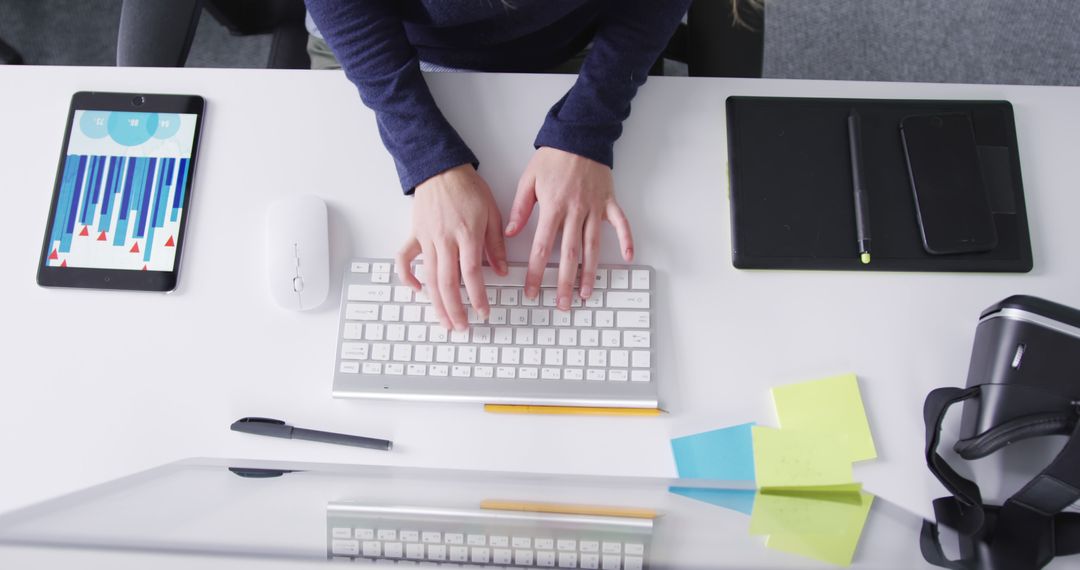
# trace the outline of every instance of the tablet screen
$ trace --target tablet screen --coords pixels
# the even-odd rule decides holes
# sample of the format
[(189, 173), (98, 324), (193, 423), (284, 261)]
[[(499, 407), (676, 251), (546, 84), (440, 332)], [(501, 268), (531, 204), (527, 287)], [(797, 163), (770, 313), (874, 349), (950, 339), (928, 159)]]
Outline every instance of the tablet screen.
[(47, 266), (158, 271), (173, 271), (176, 260), (177, 241), (183, 215), (184, 194), (189, 173), (197, 119), (195, 114), (87, 110), (75, 109), (69, 142), (64, 156), (58, 198), (50, 228)]

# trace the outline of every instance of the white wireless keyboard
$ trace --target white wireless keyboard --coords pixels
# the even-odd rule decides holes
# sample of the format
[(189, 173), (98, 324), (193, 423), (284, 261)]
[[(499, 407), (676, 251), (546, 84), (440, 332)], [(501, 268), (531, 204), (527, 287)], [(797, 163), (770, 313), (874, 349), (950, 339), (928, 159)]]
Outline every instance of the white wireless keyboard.
[(392, 259), (356, 259), (348, 264), (344, 277), (334, 384), (334, 396), (464, 401), (513, 404), (657, 407), (653, 325), (653, 270), (646, 266), (603, 266), (598, 269), (591, 298), (583, 302), (575, 285), (571, 311), (555, 309), (557, 265), (545, 269), (539, 297), (530, 300), (523, 295), (527, 264), (510, 264), (505, 277), (487, 268), (483, 269), (490, 317), (483, 322), (471, 305), (463, 285), (460, 292), (468, 310), (469, 330), (449, 331), (440, 325), (425, 292), (416, 293), (397, 279)]

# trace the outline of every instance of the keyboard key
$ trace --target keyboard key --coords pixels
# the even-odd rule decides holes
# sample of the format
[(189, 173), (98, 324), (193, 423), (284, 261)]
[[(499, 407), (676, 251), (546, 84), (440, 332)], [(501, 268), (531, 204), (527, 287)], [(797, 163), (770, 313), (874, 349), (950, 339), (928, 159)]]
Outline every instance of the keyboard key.
[(427, 367), (423, 364), (408, 364), (406, 367), (406, 374), (410, 376), (426, 376), (427, 372)]
[(537, 330), (536, 339), (537, 344), (543, 346), (554, 346), (556, 339), (556, 333), (555, 329), (546, 328)]
[(491, 342), (492, 329), (489, 327), (474, 327), (473, 331), (472, 342), (478, 344), (487, 344)]
[(540, 302), (539, 296), (531, 299), (522, 294), (521, 299), (521, 305), (528, 307), (534, 307), (539, 306)]
[(518, 377), (522, 379), (537, 379), (539, 373), (538, 368), (534, 367), (518, 367)]
[(376, 262), (372, 264), (372, 273), (388, 273), (392, 272), (392, 267), (391, 263), (385, 262)]
[(587, 554), (583, 553), (580, 557), (580, 568), (588, 570), (599, 570), (600, 554)]
[(424, 321), (430, 323), (435, 323), (439, 322), (437, 314), (433, 306), (426, 306), (424, 309)]
[(556, 554), (554, 551), (536, 551), (536, 566), (541, 567), (555, 567)]
[(607, 351), (602, 349), (592, 349), (588, 351), (588, 365), (591, 367), (598, 367), (602, 368), (607, 366)]
[(581, 346), (590, 347), (594, 347), (599, 345), (599, 341), (600, 331), (593, 329), (582, 329), (579, 334), (579, 341)]
[(361, 339), (362, 335), (363, 325), (360, 323), (354, 323), (348, 322), (344, 324), (343, 331), (343, 338), (353, 340)]
[(554, 549), (554, 540), (549, 538), (535, 538), (534, 541), (534, 547), (539, 550), (549, 550)]
[(646, 311), (618, 311), (616, 319), (617, 327), (622, 328), (649, 328), (650, 324), (650, 314)]
[(523, 350), (522, 359), (523, 363), (529, 365), (538, 365), (542, 364), (542, 356), (543, 350), (538, 348), (526, 348)]
[(398, 285), (393, 288), (393, 299), (395, 303), (412, 303), (413, 291), (409, 286)]
[(597, 268), (594, 283), (594, 289), (606, 289), (608, 284), (608, 269)]
[(650, 345), (650, 338), (651, 336), (649, 331), (625, 331), (623, 337), (623, 344), (625, 347), (636, 348), (648, 348)]
[(529, 309), (511, 309), (509, 313), (509, 324), (517, 326), (529, 325), (528, 319), (529, 313)]
[(534, 554), (532, 550), (519, 549), (514, 551), (514, 564), (521, 566), (532, 566), (533, 564)]
[(620, 292), (612, 291), (607, 293), (606, 307), (616, 309), (648, 309), (650, 305), (650, 293), (646, 292)]
[(571, 313), (568, 311), (554, 310), (552, 313), (552, 325), (559, 327), (571, 326)]
[(402, 320), (406, 322), (420, 322), (423, 318), (422, 316), (423, 308), (417, 305), (409, 305), (402, 308)]
[(615, 367), (629, 367), (629, 351), (623, 350), (613, 350), (609, 352), (609, 357), (610, 366)]
[(478, 378), (492, 378), (494, 374), (494, 368), (490, 366), (474, 366), (474, 376)]
[(650, 368), (651, 359), (650, 352), (646, 351), (633, 351), (631, 354), (632, 362), (632, 366), (636, 368)]
[(485, 546), (487, 542), (487, 538), (486, 535), (480, 534), (468, 534), (466, 537), (466, 544), (473, 546)]
[(497, 325), (507, 324), (508, 312), (506, 308), (497, 307), (490, 309), (490, 312), (488, 321), (490, 324)]
[(343, 342), (341, 346), (341, 359), (358, 360), (367, 360), (368, 358), (369, 345), (365, 342)]
[(331, 550), (334, 555), (353, 556), (358, 555), (360, 550), (359, 541), (355, 540), (341, 539), (333, 539), (331, 543)]
[(558, 568), (577, 568), (578, 556), (576, 552), (558, 552)]
[(644, 556), (644, 545), (640, 543), (624, 543), (624, 551), (626, 555)]
[(375, 538), (374, 529), (366, 528), (356, 528), (355, 531), (354, 538), (361, 540), (371, 540)]
[(455, 330), (450, 332), (449, 340), (453, 343), (465, 343), (469, 341), (469, 330)]
[(606, 541), (602, 543), (602, 552), (606, 554), (618, 554), (622, 552), (622, 544), (618, 542), (608, 542)]
[(593, 323), (593, 313), (591, 310), (584, 309), (573, 311), (573, 324), (577, 327), (591, 327)]
[(631, 287), (634, 289), (650, 289), (650, 276), (648, 270), (633, 270), (631, 273)]
[(559, 539), (556, 544), (557, 550), (562, 551), (577, 551), (577, 544), (576, 540), (570, 539)]
[(603, 369), (588, 369), (586, 372), (586, 379), (590, 381), (605, 381), (606, 379), (607, 371)]
[(563, 349), (554, 348), (544, 349), (544, 363), (551, 366), (561, 366), (563, 363)]
[(455, 347), (451, 345), (441, 345), (436, 348), (436, 352), (435, 361), (442, 363), (453, 363), (455, 355)]
[(433, 364), (428, 367), (430, 377), (431, 376), (440, 377), (447, 377), (449, 374), (449, 369), (447, 365), (439, 365)]
[(649, 370), (633, 370), (631, 373), (631, 381), (636, 382), (649, 382), (651, 379), (651, 375)]
[(602, 570), (621, 570), (621, 556), (612, 554), (604, 554), (602, 557)]
[(386, 326), (386, 340), (393, 341), (404, 341), (406, 334), (406, 326), (399, 324), (390, 324)]
[(400, 376), (404, 374), (404, 364), (400, 362), (391, 362), (384, 365), (384, 374), (389, 375)]
[(400, 530), (400, 539), (404, 542), (417, 542), (420, 540), (419, 536), (419, 532), (415, 530)]
[(382, 309), (382, 320), (393, 322), (401, 321), (402, 315), (402, 309), (400, 304), (383, 304)]
[(403, 544), (400, 542), (388, 542), (383, 545), (383, 555), (388, 558), (402, 558), (403, 554)]
[(486, 547), (472, 547), (471, 552), (470, 561), (475, 564), (487, 564), (490, 559), (490, 549)]
[(447, 549), (446, 545), (439, 544), (439, 545), (432, 544), (427, 547), (427, 560), (443, 561), (447, 559)]
[(599, 541), (584, 541), (584, 540), (580, 542), (580, 548), (581, 552), (599, 552)]
[(623, 570), (643, 570), (644, 563), (643, 557), (637, 556), (625, 556), (623, 563)]
[(434, 361), (434, 353), (435, 347), (432, 345), (416, 345), (414, 348), (414, 358), (416, 361), (429, 363)]
[(534, 341), (535, 330), (527, 327), (515, 328), (515, 344), (520, 345), (532, 345)]
[(407, 339), (411, 342), (426, 342), (428, 327), (424, 325), (408, 325), (407, 332)]
[(550, 311), (546, 309), (534, 309), (531, 311), (532, 315), (532, 324), (538, 326), (546, 326), (550, 324)]
[(612, 269), (610, 272), (610, 287), (613, 289), (629, 289), (629, 272), (625, 269)]
[(440, 325), (431, 325), (429, 329), (429, 333), (428, 337), (430, 342), (446, 342), (448, 339), (448, 331)]
[(621, 382), (628, 381), (628, 373), (626, 370), (618, 369), (613, 369), (608, 371), (608, 380), (611, 381)]
[(557, 368), (546, 367), (541, 369), (541, 378), (545, 380), (557, 380), (561, 379), (561, 369)]
[(355, 273), (368, 273), (370, 269), (369, 263), (365, 262), (351, 262), (351, 271)]
[(586, 361), (586, 351), (582, 349), (568, 349), (566, 352), (566, 365), (571, 366), (584, 366)]
[(595, 326), (602, 328), (605, 328), (614, 326), (614, 312), (607, 310), (595, 311)]
[(507, 306), (517, 306), (519, 303), (519, 289), (508, 288), (500, 290), (500, 304)]
[(512, 540), (512, 546), (515, 548), (522, 548), (527, 549), (532, 547), (532, 541), (530, 537), (519, 537), (515, 536)]
[(546, 307), (552, 307), (556, 306), (556, 301), (557, 291), (552, 289), (545, 289), (541, 291), (542, 305)]
[(451, 376), (456, 377), (462, 378), (471, 376), (471, 367), (467, 365), (453, 365), (451, 368)]
[(603, 297), (603, 293), (598, 291), (594, 291), (592, 295), (585, 301), (585, 307), (592, 308), (602, 308), (604, 305)]
[(513, 379), (516, 375), (516, 371), (515, 367), (511, 366), (497, 366), (496, 369), (496, 377), (503, 379)]
[(505, 548), (494, 548), (492, 551), (492, 563), (497, 564), (512, 564), (512, 550)]
[(491, 547), (507, 547), (509, 544), (509, 537), (501, 535), (492, 535), (489, 540)]
[(494, 330), (494, 334), (493, 339), (496, 344), (512, 344), (513, 330), (509, 327), (496, 327)]
[(477, 310), (473, 307), (469, 307), (467, 310), (467, 320), (470, 325), (475, 324), (480, 324), (484, 322), (483, 318), (481, 316)]
[(577, 329), (559, 329), (558, 344), (561, 346), (577, 346)]
[(481, 347), (479, 351), (479, 359), (482, 364), (497, 364), (499, 351), (497, 347)]
[(440, 532), (426, 531), (422, 533), (422, 542), (426, 543), (437, 544), (442, 542), (442, 536)]
[(489, 306), (493, 306), (497, 304), (498, 301), (497, 296), (497, 289), (490, 287), (486, 287), (486, 296)]
[(367, 375), (378, 375), (382, 373), (382, 364), (377, 362), (364, 362), (361, 367), (361, 373)]
[(520, 364), (520, 356), (521, 350), (517, 347), (505, 347), (501, 349), (501, 357), (500, 362), (504, 364), (515, 365)]
[(387, 285), (360, 285), (354, 284), (348, 286), (347, 295), (347, 300), (352, 301), (385, 302), (390, 301), (392, 296), (392, 287)]
[(382, 543), (377, 541), (364, 541), (362, 544), (362, 552), (365, 557), (378, 557), (382, 555)]
[(353, 538), (353, 529), (350, 527), (334, 527), (332, 530), (332, 538), (345, 539), (349, 539)]
[(379, 305), (368, 303), (348, 303), (346, 309), (346, 319), (350, 320), (371, 321), (378, 320), (379, 310)]
[(603, 330), (601, 333), (601, 345), (605, 347), (619, 347), (621, 344), (621, 332), (614, 330)]
[(387, 343), (373, 343), (371, 346), (371, 356), (373, 360), (382, 361), (390, 360), (391, 356), (391, 345)]
[(460, 533), (444, 533), (444, 543), (454, 545), (460, 545), (464, 544), (464, 534)]
[(455, 562), (467, 562), (468, 558), (469, 548), (466, 546), (451, 546), (449, 549), (449, 560)]
[(421, 543), (407, 543), (405, 546), (405, 557), (409, 559), (424, 559), (425, 545)]
[(379, 323), (368, 323), (365, 327), (365, 339), (375, 341), (383, 340), (384, 336), (384, 325)]
[(462, 346), (458, 348), (458, 362), (472, 364), (476, 362), (477, 358), (477, 347), (473, 346)]

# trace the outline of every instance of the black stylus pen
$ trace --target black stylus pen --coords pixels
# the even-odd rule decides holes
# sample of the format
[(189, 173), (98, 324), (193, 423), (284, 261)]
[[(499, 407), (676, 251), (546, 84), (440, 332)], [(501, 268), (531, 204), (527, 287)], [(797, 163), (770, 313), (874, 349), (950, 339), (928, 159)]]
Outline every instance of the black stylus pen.
[(871, 240), (868, 197), (866, 188), (863, 162), (860, 118), (855, 110), (851, 110), (848, 119), (849, 146), (854, 196), (856, 230), (857, 234), (857, 243), (861, 261), (864, 265), (870, 263), (870, 254)]
[(392, 449), (393, 443), (387, 440), (342, 434), (293, 427), (280, 420), (255, 417), (245, 417), (231, 424), (231, 430), (252, 434), (289, 439), (297, 439), (343, 445), (388, 451)]

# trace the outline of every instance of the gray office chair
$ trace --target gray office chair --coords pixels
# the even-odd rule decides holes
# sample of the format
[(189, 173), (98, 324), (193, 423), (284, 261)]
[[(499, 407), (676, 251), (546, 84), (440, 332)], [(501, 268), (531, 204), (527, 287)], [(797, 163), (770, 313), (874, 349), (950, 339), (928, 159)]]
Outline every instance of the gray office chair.
[(187, 59), (199, 20), (204, 10), (234, 35), (273, 34), (267, 66), (273, 68), (308, 68), (310, 64), (306, 50), (307, 33), (304, 27), (304, 6), (301, 0), (124, 0), (121, 10), (117, 50), (117, 66), (182, 67)]
[(765, 0), (763, 70), (764, 77), (821, 79), (965, 83), (1080, 85), (1080, 2), (1073, 0), (909, 0), (902, 2), (890, 0)]

